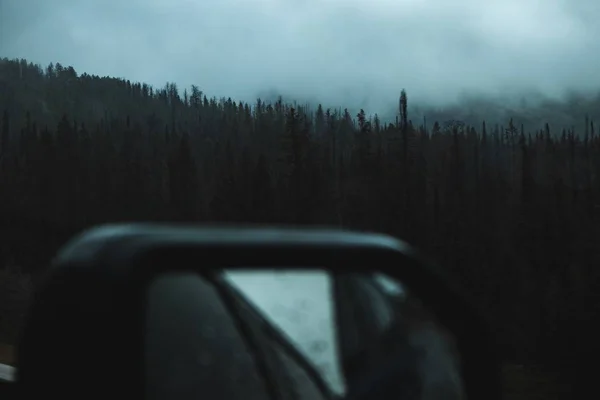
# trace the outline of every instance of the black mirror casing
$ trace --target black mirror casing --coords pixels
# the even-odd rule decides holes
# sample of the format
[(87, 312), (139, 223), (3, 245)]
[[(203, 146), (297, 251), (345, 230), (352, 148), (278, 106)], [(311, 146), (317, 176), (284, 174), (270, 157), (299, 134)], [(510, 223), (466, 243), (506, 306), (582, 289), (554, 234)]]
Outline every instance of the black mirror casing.
[(302, 266), (317, 266), (337, 272), (372, 272), (374, 268), (404, 283), (440, 320), (455, 336), (462, 361), (462, 370), (468, 398), (500, 398), (500, 367), (492, 332), (476, 308), (459, 293), (409, 246), (389, 236), (327, 229), (204, 227), (135, 224), (104, 226), (87, 231), (74, 239), (61, 250), (53, 263), (43, 284), (36, 293), (18, 348), (16, 389), (24, 397), (54, 394), (67, 398), (104, 398), (115, 395), (144, 399), (144, 321), (145, 291), (148, 284), (157, 274), (176, 271), (194, 271), (209, 278), (218, 268), (298, 268)]

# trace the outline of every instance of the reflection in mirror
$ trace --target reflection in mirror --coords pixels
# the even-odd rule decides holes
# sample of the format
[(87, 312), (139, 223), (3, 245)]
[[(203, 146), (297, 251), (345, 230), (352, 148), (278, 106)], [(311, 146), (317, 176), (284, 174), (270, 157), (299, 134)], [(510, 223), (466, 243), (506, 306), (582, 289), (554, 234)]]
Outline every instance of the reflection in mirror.
[(373, 273), (373, 279), (376, 285), (387, 295), (398, 300), (404, 300), (407, 295), (406, 290), (403, 285), (399, 282), (384, 274), (378, 273)]
[[(460, 370), (460, 359), (453, 337), (406, 287), (391, 277), (380, 274), (332, 274), (323, 270), (228, 270), (215, 282), (192, 273), (159, 277), (149, 289), (146, 351), (149, 362), (147, 372), (150, 397), (154, 399), (211, 397), (220, 398), (270, 398), (320, 400), (331, 399), (332, 392), (346, 399), (386, 399), (459, 400), (465, 399)], [(269, 331), (275, 327), (282, 335)], [(321, 377), (317, 383), (314, 374)]]
[(242, 335), (215, 287), (195, 273), (174, 273), (160, 276), (152, 282), (147, 291), (145, 358), (146, 358), (146, 400), (165, 400), (169, 399), (188, 400), (206, 398), (243, 400), (250, 399), (262, 400), (269, 397), (267, 387), (260, 378), (260, 373)]
[[(273, 324), (280, 328), (317, 369), (335, 393), (361, 399), (361, 391), (368, 390), (368, 397), (373, 397), (373, 384), (381, 391), (389, 383), (394, 386), (390, 394), (396, 398), (433, 399), (464, 399), (464, 389), (460, 372), (460, 360), (454, 338), (402, 283), (384, 274), (343, 274), (334, 276), (323, 270), (276, 271), (272, 270), (238, 271), (226, 272), (227, 280), (243, 293)], [(390, 371), (395, 375), (386, 382), (379, 382)], [(387, 397), (381, 392), (376, 396)]]
[(238, 289), (262, 312), (266, 319), (282, 330), (303, 355), (314, 365), (335, 393), (342, 394), (344, 390), (344, 381), (337, 361), (338, 357), (336, 344), (336, 323), (334, 316), (332, 286), (331, 276), (324, 270), (277, 271), (270, 270), (250, 271), (226, 271), (225, 278)]
[[(374, 358), (367, 371), (363, 370), (357, 384), (349, 397), (353, 399), (382, 398), (390, 398), (392, 394), (404, 399), (466, 399), (465, 390), (461, 372), (460, 357), (454, 335), (441, 324), (433, 313), (422, 305), (422, 301), (411, 293), (409, 289), (393, 278), (380, 274), (373, 274), (371, 280), (387, 298), (394, 310), (394, 323), (376, 340), (372, 340), (375, 344), (369, 356)], [(365, 364), (365, 359), (359, 359)]]

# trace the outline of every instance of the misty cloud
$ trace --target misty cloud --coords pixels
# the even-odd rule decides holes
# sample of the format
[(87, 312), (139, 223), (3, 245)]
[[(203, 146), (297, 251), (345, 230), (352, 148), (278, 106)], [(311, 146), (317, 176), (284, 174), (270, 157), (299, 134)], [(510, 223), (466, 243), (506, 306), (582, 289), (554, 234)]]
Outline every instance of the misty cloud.
[(459, 0), (452, 2), (441, 0), (200, 0), (0, 0), (0, 56), (25, 58), (44, 65), (56, 61), (73, 66), (79, 72), (116, 76), (163, 86), (166, 81), (176, 81), (181, 87), (196, 83), (210, 96), (228, 96), (252, 102), (260, 93), (273, 92), (304, 99), (317, 99), (327, 104), (363, 107), (375, 111), (394, 106), (401, 88), (406, 88), (413, 102), (448, 103), (462, 93), (500, 94), (535, 91), (554, 97), (569, 89), (585, 91), (600, 88), (600, 42), (593, 39), (600, 37), (600, 3), (593, 0)]

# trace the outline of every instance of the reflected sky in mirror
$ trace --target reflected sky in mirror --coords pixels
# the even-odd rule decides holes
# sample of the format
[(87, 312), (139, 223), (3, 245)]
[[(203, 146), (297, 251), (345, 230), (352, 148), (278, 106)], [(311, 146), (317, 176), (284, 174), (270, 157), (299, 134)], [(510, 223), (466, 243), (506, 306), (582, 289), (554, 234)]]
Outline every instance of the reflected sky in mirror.
[(345, 388), (344, 381), (337, 361), (337, 349), (335, 345), (335, 324), (332, 297), (332, 284), (330, 276), (323, 270), (295, 271), (271, 271), (267, 270), (245, 271), (227, 271), (225, 276), (232, 283), (252, 302), (260, 309), (269, 320), (285, 332), (296, 346), (315, 366), (336, 393), (343, 393)]

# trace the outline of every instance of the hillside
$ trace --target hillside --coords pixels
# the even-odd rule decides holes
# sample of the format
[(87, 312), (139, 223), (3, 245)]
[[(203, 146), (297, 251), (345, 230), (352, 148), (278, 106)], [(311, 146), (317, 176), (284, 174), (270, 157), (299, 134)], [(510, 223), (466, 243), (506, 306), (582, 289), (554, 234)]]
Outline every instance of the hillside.
[[(172, 84), (167, 83), (164, 88), (152, 88), (148, 85), (132, 82), (128, 80), (79, 74), (71, 67), (64, 67), (59, 63), (44, 67), (22, 60), (0, 59), (0, 109), (7, 109), (13, 114), (21, 114), (26, 110), (38, 121), (56, 124), (64, 112), (92, 121), (111, 115), (131, 115), (142, 112), (149, 114), (155, 112), (168, 119), (169, 110), (164, 108), (164, 103), (149, 101), (140, 102), (140, 97), (164, 89), (168, 91)], [(572, 129), (578, 134), (583, 134), (587, 120), (600, 121), (600, 90), (594, 94), (571, 93), (559, 100), (534, 93), (523, 97), (463, 96), (458, 102), (441, 107), (434, 107), (423, 104), (411, 104), (408, 110), (415, 124), (431, 124), (436, 121), (441, 124), (455, 119), (479, 128), (484, 120), (489, 127), (506, 125), (511, 118), (516, 126), (523, 124), (527, 133), (543, 129), (547, 122), (554, 132), (560, 132), (564, 129)], [(398, 114), (397, 105), (379, 111), (380, 120), (393, 123)], [(266, 103), (275, 103), (280, 96), (287, 101), (292, 98), (273, 91), (265, 91), (262, 100)], [(309, 105), (314, 113), (319, 105), (315, 99), (298, 100), (301, 105)], [(186, 88), (187, 93), (191, 96), (191, 88)], [(341, 105), (327, 105), (337, 109)], [(48, 76), (57, 78), (49, 81)]]
[[(126, 80), (80, 74), (57, 63), (45, 69), (23, 61), (4, 60), (0, 65), (0, 257), (3, 264), (18, 265), (23, 271), (38, 274), (63, 240), (79, 230), (97, 223), (135, 220), (269, 222), (296, 224), (325, 224), (385, 232), (410, 241), (440, 261), (464, 291), (474, 298), (495, 325), (506, 361), (545, 364), (561, 370), (566, 378), (583, 379), (585, 373), (574, 360), (589, 358), (598, 345), (595, 318), (599, 317), (600, 207), (600, 138), (593, 123), (595, 100), (571, 99), (548, 108), (527, 108), (519, 111), (533, 121), (548, 115), (572, 122), (584, 117), (581, 130), (555, 128), (555, 124), (529, 128), (509, 118), (500, 126), (490, 123), (461, 123), (460, 119), (477, 118), (468, 110), (445, 115), (438, 122), (428, 116), (426, 127), (411, 114), (407, 93), (401, 91), (397, 122), (385, 124), (376, 115), (287, 104), (281, 101), (248, 103), (206, 97), (196, 86), (182, 92), (173, 83), (159, 89)], [(493, 103), (479, 105), (484, 109), (494, 109)], [(570, 343), (564, 349), (555, 343)]]
[(430, 121), (460, 120), (472, 126), (480, 126), (483, 120), (491, 126), (498, 125), (504, 125), (512, 118), (517, 126), (524, 125), (526, 132), (533, 132), (544, 128), (547, 122), (554, 132), (572, 128), (577, 135), (583, 135), (586, 128), (586, 120), (600, 121), (600, 91), (594, 95), (590, 94), (571, 93), (559, 100), (533, 94), (519, 98), (499, 98), (480, 96), (473, 96), (465, 97), (456, 104), (442, 108), (423, 107), (412, 113), (418, 121), (422, 121), (424, 117)]

